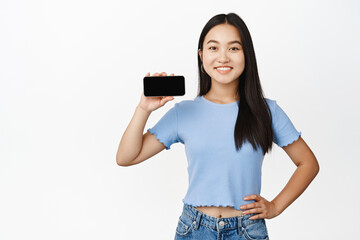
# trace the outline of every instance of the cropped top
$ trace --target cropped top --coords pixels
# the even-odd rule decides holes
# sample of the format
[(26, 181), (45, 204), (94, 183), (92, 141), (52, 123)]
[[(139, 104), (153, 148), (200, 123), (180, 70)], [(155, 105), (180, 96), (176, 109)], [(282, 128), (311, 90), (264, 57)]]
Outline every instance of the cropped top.
[[(213, 103), (202, 96), (198, 96), (192, 100), (184, 100), (173, 105), (153, 127), (146, 130), (155, 135), (157, 140), (165, 145), (168, 151), (173, 143), (179, 142), (185, 145), (185, 149), (188, 165), (188, 190), (182, 202), (196, 207), (201, 206), (231, 206), (238, 211), (240, 206), (256, 201), (254, 200), (244, 200), (245, 196), (256, 194), (260, 195), (262, 167), (264, 155), (260, 146), (255, 152), (250, 142), (245, 141), (240, 149), (236, 151), (234, 136), (235, 125), (238, 113), (238, 107), (237, 102), (225, 104)], [(273, 141), (280, 147), (286, 146), (298, 139), (302, 133), (297, 131), (292, 122), (276, 101), (265, 98), (270, 108), (272, 116), (272, 126), (274, 133)]]

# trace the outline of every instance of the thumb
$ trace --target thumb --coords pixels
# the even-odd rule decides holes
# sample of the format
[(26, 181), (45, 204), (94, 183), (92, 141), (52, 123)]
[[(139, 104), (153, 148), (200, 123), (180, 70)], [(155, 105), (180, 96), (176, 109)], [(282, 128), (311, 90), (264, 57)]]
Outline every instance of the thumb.
[(173, 100), (174, 98), (170, 96), (168, 97), (163, 97), (161, 100), (161, 104), (164, 105), (169, 101)]

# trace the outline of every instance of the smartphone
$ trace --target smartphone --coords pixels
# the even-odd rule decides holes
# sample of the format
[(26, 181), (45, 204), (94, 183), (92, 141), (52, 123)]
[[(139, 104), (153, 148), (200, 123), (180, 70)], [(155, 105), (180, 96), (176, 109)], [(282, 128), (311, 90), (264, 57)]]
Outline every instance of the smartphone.
[(185, 81), (184, 76), (146, 76), (143, 80), (144, 92), (144, 96), (148, 97), (163, 96), (183, 96), (185, 93)]

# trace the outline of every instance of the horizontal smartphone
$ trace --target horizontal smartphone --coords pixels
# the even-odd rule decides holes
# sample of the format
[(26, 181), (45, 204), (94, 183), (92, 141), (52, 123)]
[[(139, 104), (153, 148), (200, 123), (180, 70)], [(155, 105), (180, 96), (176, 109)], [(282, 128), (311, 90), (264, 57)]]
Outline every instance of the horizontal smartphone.
[(144, 92), (144, 96), (148, 97), (167, 96), (183, 96), (185, 93), (185, 81), (184, 76), (146, 76), (143, 80)]

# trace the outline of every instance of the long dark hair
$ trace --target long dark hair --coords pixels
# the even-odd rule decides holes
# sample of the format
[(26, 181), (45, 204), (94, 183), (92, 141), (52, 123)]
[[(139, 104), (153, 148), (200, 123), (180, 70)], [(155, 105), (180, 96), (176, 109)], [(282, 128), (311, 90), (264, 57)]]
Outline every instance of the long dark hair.
[[(237, 28), (241, 37), (245, 60), (245, 69), (239, 78), (239, 82), (237, 92), (240, 97), (238, 104), (239, 109), (234, 131), (234, 135), (236, 150), (239, 150), (244, 142), (248, 140), (256, 151), (259, 146), (262, 148), (264, 154), (272, 150), (273, 135), (272, 124), (272, 118), (270, 109), (264, 97), (259, 78), (255, 54), (250, 33), (244, 21), (235, 13), (226, 14), (219, 14), (213, 17), (207, 22), (202, 31), (199, 40), (198, 47), (203, 53), (203, 44), (206, 34), (215, 26), (221, 24), (230, 24)], [(210, 90), (211, 84), (211, 78), (207, 73), (203, 73), (201, 69), (202, 62), (198, 53), (199, 84), (200, 88), (197, 96), (203, 96)]]

